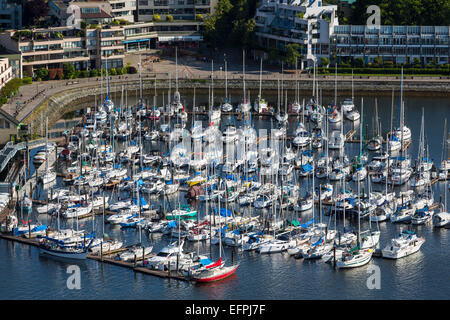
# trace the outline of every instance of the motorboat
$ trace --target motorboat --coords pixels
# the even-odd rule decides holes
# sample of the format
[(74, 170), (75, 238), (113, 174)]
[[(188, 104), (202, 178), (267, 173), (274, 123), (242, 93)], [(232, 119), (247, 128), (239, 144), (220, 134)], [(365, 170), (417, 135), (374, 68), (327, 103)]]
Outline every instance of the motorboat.
[(425, 239), (417, 237), (416, 233), (412, 231), (403, 230), (398, 236), (390, 241), (385, 247), (382, 251), (382, 258), (396, 259), (408, 256), (419, 251), (421, 247), (425, 242)]

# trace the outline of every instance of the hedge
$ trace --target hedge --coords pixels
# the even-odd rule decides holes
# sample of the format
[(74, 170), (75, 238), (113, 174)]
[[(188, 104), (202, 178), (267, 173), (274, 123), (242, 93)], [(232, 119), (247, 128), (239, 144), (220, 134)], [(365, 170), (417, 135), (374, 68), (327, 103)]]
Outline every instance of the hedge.
[[(338, 68), (336, 73), (351, 74), (352, 72), (355, 74), (401, 74), (401, 68)], [(406, 68), (402, 71), (406, 75), (450, 75), (450, 68)], [(334, 68), (327, 68), (319, 67), (318, 70), (319, 74), (334, 74), (335, 70)]]
[(20, 86), (30, 81), (28, 77), (23, 79), (18, 78), (14, 78), (7, 82), (1, 90), (0, 93), (0, 106), (8, 101), (8, 98), (16, 94), (17, 94), (18, 90), (19, 90)]

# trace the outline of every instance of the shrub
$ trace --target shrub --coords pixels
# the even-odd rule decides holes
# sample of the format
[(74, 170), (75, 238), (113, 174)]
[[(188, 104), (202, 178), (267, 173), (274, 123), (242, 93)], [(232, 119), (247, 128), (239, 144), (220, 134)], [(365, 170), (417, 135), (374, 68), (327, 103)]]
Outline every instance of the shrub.
[(5, 97), (0, 97), (0, 106), (6, 103), (7, 103), (8, 99)]
[(99, 75), (99, 71), (97, 69), (93, 69), (91, 70), (90, 71), (90, 77), (98, 77)]
[(137, 69), (133, 66), (128, 66), (127, 71), (128, 74), (135, 74), (137, 73)]
[(153, 17), (152, 21), (158, 22), (162, 20), (161, 19), (160, 15), (156, 14), (154, 14)]
[(89, 71), (85, 70), (84, 70), (80, 72), (80, 76), (81, 78), (85, 78), (89, 77)]
[(364, 62), (363, 58), (357, 57), (359, 58), (354, 59), (353, 62), (353, 66), (359, 68), (363, 67), (364, 66)]
[(75, 78), (76, 72), (75, 67), (70, 63), (64, 63), (63, 66), (63, 73), (64, 79), (71, 79)]
[(125, 72), (123, 72), (123, 68), (117, 68), (116, 71), (117, 75), (121, 75)]
[(322, 57), (321, 60), (321, 64), (322, 66), (326, 66), (326, 67), (330, 64), (330, 60), (328, 58), (324, 57)]
[(46, 80), (48, 80), (49, 74), (49, 70), (46, 68), (40, 68), (35, 71), (35, 75), (37, 79)]
[[(401, 68), (371, 68), (365, 67), (367, 68), (339, 68), (337, 73), (350, 74), (352, 71), (356, 74), (388, 74), (393, 75), (391, 74), (401, 75)], [(450, 69), (434, 68), (408, 68), (403, 69), (404, 75), (424, 75), (428, 74), (433, 75), (450, 75)], [(327, 73), (329, 69), (321, 67), (319, 67), (318, 72), (322, 74)]]
[(202, 14), (196, 14), (195, 19), (197, 21), (203, 21), (204, 19)]
[(171, 15), (167, 15), (166, 17), (166, 21), (169, 22), (173, 22), (174, 20), (173, 16)]
[(421, 65), (421, 62), (419, 58), (414, 58), (413, 61), (413, 63), (411, 63), (415, 66), (413, 67), (417, 67)]
[(117, 73), (116, 68), (112, 68), (109, 70), (109, 74), (113, 76), (118, 74)]
[(24, 85), (31, 84), (32, 82), (32, 78), (30, 77), (26, 77), (22, 78), (22, 85)]
[(0, 96), (8, 98), (16, 94), (17, 93), (19, 88), (22, 84), (22, 79), (18, 78), (14, 78), (12, 79), (4, 85), (0, 92), (1, 93)]

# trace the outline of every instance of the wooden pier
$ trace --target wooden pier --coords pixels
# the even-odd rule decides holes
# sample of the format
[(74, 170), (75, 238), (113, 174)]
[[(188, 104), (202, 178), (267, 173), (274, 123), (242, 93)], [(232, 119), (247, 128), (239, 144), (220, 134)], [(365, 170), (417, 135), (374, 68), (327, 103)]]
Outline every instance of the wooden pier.
[[(130, 269), (134, 271), (149, 275), (156, 276), (162, 278), (173, 279), (183, 281), (190, 281), (191, 279), (185, 276), (180, 274), (174, 270), (170, 271), (164, 271), (154, 270), (144, 267), (142, 263), (136, 263), (142, 259), (142, 257), (136, 257), (136, 262), (127, 262), (119, 260), (117, 260), (112, 257), (113, 255), (127, 250), (127, 248), (122, 248), (120, 249), (103, 253), (103, 255), (97, 254), (88, 254), (87, 259), (95, 260), (101, 263), (105, 263)], [(0, 239), (16, 242), (33, 246), (37, 247), (40, 245), (36, 239), (27, 239), (27, 238), (10, 235), (4, 233), (0, 233)], [(152, 253), (145, 256), (145, 258), (155, 256)]]

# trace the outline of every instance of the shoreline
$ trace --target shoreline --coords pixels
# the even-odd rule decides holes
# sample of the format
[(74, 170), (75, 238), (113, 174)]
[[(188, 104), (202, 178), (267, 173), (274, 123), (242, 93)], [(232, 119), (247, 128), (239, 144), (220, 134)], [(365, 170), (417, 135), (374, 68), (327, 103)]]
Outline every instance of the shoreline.
[[(106, 83), (98, 78), (87, 78), (83, 79), (59, 80), (36, 83), (19, 88), (23, 97), (13, 99), (1, 107), (3, 110), (14, 116), (21, 122), (31, 124), (32, 132), (43, 132), (42, 124), (48, 116), (50, 126), (68, 112), (82, 109), (96, 101), (99, 103), (101, 97), (106, 95)], [(354, 77), (353, 84), (354, 95), (383, 96), (391, 96), (393, 90), (396, 97), (400, 94), (400, 77), (361, 77)], [(408, 77), (403, 82), (404, 96), (441, 97), (446, 97), (450, 91), (450, 79), (419, 79)], [(167, 75), (149, 74), (143, 74), (142, 79), (143, 96), (153, 96), (155, 91), (155, 78), (157, 95), (163, 93), (167, 95), (169, 87), (173, 95), (176, 87), (176, 79), (169, 79)], [(140, 89), (140, 83), (138, 74), (123, 76), (114, 76), (109, 79), (111, 96), (118, 97), (124, 89), (132, 98)], [(211, 85), (210, 78), (182, 78), (177, 81), (180, 94), (185, 94), (195, 88), (197, 93), (207, 93)], [(335, 85), (334, 76), (318, 76), (316, 80), (319, 89), (319, 93), (325, 96), (334, 95)], [(312, 96), (313, 76), (303, 75), (298, 77), (299, 96), (303, 99)], [(338, 77), (337, 85), (338, 97), (351, 96), (352, 90), (352, 78), (345, 76)], [(252, 101), (257, 97), (259, 89), (259, 76), (246, 75), (245, 85)], [(243, 83), (242, 74), (227, 80), (227, 87), (233, 96), (242, 95)], [(261, 88), (263, 92), (277, 93), (278, 78), (263, 76), (266, 78), (261, 81)], [(297, 81), (294, 75), (287, 75), (283, 80), (283, 90), (288, 92), (290, 96), (294, 96)], [(214, 96), (224, 94), (225, 88), (225, 79), (214, 79)], [(34, 98), (28, 103), (23, 103), (20, 110), (16, 109), (17, 100), (26, 98), (30, 96), (37, 95), (39, 98)], [(40, 96), (35, 93), (39, 91)], [(18, 111), (16, 115), (14, 111)]]

